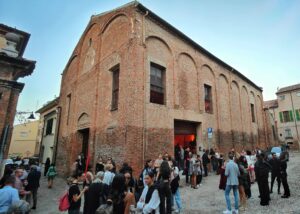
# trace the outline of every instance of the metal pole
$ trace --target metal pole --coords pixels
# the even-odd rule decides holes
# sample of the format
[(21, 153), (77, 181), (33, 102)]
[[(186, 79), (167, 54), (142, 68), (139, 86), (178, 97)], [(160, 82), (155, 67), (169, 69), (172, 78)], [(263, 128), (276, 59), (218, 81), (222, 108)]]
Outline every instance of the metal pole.
[(293, 115), (295, 124), (295, 125), (297, 136), (298, 145), (299, 143), (300, 138), (299, 140), (299, 134), (297, 124), (297, 119), (295, 113), (294, 105), (292, 95), (290, 91), (290, 94), (292, 106)]

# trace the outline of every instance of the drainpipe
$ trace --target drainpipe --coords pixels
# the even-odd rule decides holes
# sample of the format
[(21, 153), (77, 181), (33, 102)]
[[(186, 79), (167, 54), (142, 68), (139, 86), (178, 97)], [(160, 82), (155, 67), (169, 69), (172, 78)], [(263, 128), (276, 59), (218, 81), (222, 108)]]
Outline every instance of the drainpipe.
[(292, 99), (292, 94), (290, 91), (289, 95), (290, 94), (292, 104), (292, 108), (294, 119), (295, 126), (297, 135), (297, 140), (299, 145), (299, 139), (300, 141), (299, 136), (299, 135), (297, 123), (295, 112), (293, 98)]
[(57, 154), (58, 140), (60, 127), (61, 117), (61, 109), (63, 109), (59, 106), (58, 108), (57, 106), (57, 119), (56, 123), (57, 121), (56, 127), (55, 140), (54, 145), (55, 143), (54, 148), (55, 148), (53, 154), (52, 161), (55, 165), (56, 162)]
[(144, 110), (143, 131), (143, 136), (142, 153), (142, 167), (145, 161), (146, 139), (146, 119), (146, 114), (147, 108), (146, 110), (147, 100), (146, 101), (147, 93), (147, 77), (145, 73), (146, 73), (146, 62), (147, 60), (145, 58), (145, 46), (146, 48), (145, 39), (145, 18), (148, 14), (148, 11), (146, 11), (146, 12), (142, 17), (142, 45), (144, 48), (143, 54), (144, 68), (144, 85)]

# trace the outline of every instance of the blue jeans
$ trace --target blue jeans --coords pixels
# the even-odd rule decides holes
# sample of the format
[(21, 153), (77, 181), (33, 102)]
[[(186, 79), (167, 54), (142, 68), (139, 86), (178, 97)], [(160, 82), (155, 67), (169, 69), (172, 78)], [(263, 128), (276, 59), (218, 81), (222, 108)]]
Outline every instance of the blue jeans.
[(178, 210), (182, 210), (182, 204), (180, 195), (179, 188), (178, 188), (175, 193), (174, 195), (173, 193), (173, 197), (174, 199), (172, 200), (175, 200)]
[(225, 196), (227, 207), (228, 210), (231, 211), (231, 205), (230, 194), (232, 188), (233, 190), (234, 197), (235, 203), (235, 210), (238, 210), (239, 206), (239, 200), (238, 189), (238, 185), (226, 185), (225, 194)]

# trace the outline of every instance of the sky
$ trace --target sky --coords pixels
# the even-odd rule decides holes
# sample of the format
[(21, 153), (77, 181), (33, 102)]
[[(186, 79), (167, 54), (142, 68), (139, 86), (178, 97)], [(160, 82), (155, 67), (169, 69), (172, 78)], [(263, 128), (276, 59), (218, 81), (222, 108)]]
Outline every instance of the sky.
[[(249, 1), (235, 0), (171, 0), (141, 0), (138, 1), (188, 36), (207, 50), (239, 71), (259, 86), (263, 87), (264, 100), (275, 99), (277, 88), (300, 83), (300, 0), (253, 0)], [(24, 54), (25, 58), (37, 61), (35, 70), (31, 76), (19, 79), (26, 84), (20, 96), (17, 111), (35, 111), (44, 104), (59, 95), (61, 78), (61, 74), (91, 16), (116, 8), (131, 1), (120, 0), (13, 0), (0, 0), (0, 22), (9, 26), (28, 32), (31, 36)]]

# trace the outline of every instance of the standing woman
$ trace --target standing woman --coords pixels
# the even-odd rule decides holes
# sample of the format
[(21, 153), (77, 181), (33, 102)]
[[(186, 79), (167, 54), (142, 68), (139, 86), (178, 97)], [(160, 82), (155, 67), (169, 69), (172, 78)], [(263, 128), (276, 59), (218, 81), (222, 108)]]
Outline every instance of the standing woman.
[(116, 175), (113, 180), (111, 187), (110, 193), (107, 202), (112, 204), (113, 208), (113, 214), (129, 214), (131, 204), (135, 206), (135, 198), (133, 194), (133, 193), (127, 191), (125, 177), (123, 174), (116, 174)]
[(160, 214), (171, 214), (172, 210), (172, 195), (170, 187), (171, 169), (168, 162), (164, 160), (161, 164), (158, 175), (158, 179), (157, 180), (159, 183), (159, 187), (160, 205)]
[(190, 154), (191, 158), (190, 161), (190, 165), (189, 172), (191, 184), (191, 188), (197, 189), (197, 170), (198, 170), (196, 161), (195, 154), (194, 156), (191, 152)]
[(243, 162), (244, 156), (240, 156), (239, 160), (237, 162), (239, 168), (240, 174), (238, 177), (239, 182), (239, 186), (238, 187), (240, 200), (241, 208), (242, 210), (246, 210), (247, 206), (247, 200), (246, 193), (246, 189), (248, 189), (248, 172), (244, 166)]
[(49, 156), (46, 160), (45, 164), (44, 175), (45, 177), (47, 174), (48, 170), (50, 166), (50, 159)]
[(177, 213), (181, 211), (182, 207), (182, 204), (179, 189), (180, 176), (179, 175), (179, 169), (176, 164), (176, 162), (177, 161), (173, 160), (172, 165), (172, 179), (170, 184), (172, 193), (173, 200), (172, 201), (172, 206), (174, 206), (174, 199), (178, 208)]
[(96, 165), (95, 174), (96, 174), (101, 171), (104, 172), (104, 165), (103, 158), (100, 156), (97, 161)]
[(78, 174), (75, 174), (72, 179), (72, 182), (69, 188), (68, 194), (68, 198), (70, 205), (68, 210), (68, 214), (79, 214), (80, 212), (81, 202), (81, 198), (84, 193), (87, 189), (88, 188), (84, 188), (81, 192), (79, 188), (78, 178)]
[(50, 166), (46, 175), (48, 178), (48, 188), (52, 188), (53, 184), (53, 181), (55, 177), (57, 174), (54, 163), (53, 162)]

